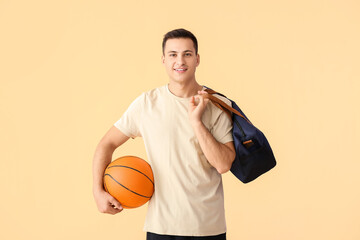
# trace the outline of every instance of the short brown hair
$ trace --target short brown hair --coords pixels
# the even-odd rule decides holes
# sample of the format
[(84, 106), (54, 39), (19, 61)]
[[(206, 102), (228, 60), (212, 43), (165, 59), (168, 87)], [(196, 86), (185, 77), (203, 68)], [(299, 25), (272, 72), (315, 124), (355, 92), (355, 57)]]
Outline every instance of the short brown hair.
[(196, 37), (189, 31), (185, 29), (181, 28), (180, 29), (176, 29), (169, 32), (165, 34), (163, 39), (162, 46), (162, 51), (164, 56), (164, 51), (166, 42), (168, 39), (181, 38), (190, 38), (193, 42), (196, 54), (198, 54), (198, 43)]

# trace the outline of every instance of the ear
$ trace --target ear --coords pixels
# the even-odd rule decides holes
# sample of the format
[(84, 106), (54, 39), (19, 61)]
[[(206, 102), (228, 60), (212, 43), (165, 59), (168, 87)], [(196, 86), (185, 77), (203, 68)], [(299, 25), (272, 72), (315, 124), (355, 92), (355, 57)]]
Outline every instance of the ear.
[(165, 59), (164, 55), (162, 55), (161, 60), (162, 64), (164, 64)]
[(197, 61), (196, 68), (200, 63), (200, 56), (201, 55), (197, 54)]

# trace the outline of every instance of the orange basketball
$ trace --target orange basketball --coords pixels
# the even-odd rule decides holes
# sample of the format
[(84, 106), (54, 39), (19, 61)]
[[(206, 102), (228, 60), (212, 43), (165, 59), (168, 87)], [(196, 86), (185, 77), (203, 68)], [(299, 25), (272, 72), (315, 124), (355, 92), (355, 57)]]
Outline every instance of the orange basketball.
[(136, 208), (141, 206), (147, 202), (151, 197), (154, 191), (154, 179), (152, 170), (149, 164), (144, 160), (140, 158), (133, 156), (125, 156), (117, 159), (111, 162), (107, 167), (104, 174), (104, 186), (106, 191), (119, 201), (123, 208)]

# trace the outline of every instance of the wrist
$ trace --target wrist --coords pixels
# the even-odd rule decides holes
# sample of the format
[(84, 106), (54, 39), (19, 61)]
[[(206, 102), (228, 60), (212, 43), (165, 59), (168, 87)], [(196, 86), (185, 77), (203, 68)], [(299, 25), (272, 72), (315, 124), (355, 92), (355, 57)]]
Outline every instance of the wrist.
[(97, 195), (105, 191), (105, 189), (101, 186), (97, 186), (93, 188), (93, 194), (96, 195)]
[(200, 120), (195, 120), (191, 122), (192, 127), (196, 129), (202, 126), (203, 126), (203, 122)]

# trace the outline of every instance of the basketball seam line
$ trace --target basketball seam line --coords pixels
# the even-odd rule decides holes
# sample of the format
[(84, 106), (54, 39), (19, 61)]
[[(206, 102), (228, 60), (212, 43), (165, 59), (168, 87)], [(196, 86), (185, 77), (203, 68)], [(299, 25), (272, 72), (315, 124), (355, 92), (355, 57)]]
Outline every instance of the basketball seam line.
[(148, 198), (152, 198), (151, 197), (145, 196), (133, 191), (130, 189), (126, 187), (120, 183), (109, 174), (105, 174), (105, 176), (109, 176), (110, 177), (117, 183), (129, 191), (142, 197)]
[[(121, 203), (120, 202), (121, 206), (123, 206), (129, 208), (136, 208), (134, 207), (128, 206)], [(108, 193), (110, 193), (108, 189), (107, 188), (106, 182), (104, 182), (105, 188)]]
[(113, 165), (115, 166), (111, 166), (107, 168), (118, 167), (123, 167), (131, 169), (138, 172), (142, 174), (147, 178), (148, 178), (149, 181), (154, 185), (153, 181), (145, 174), (142, 172), (134, 168), (128, 166), (120, 165)]

